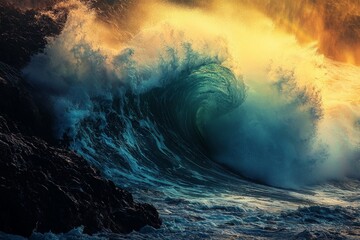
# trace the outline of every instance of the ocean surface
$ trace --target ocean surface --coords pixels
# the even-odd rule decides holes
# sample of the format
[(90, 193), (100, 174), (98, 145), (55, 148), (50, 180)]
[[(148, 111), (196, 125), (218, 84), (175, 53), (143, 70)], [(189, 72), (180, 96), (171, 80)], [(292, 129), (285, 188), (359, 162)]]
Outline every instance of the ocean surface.
[[(23, 71), (24, 76), (34, 88), (40, 99), (47, 99), (50, 110), (56, 120), (54, 131), (57, 137), (70, 139), (70, 147), (99, 169), (105, 177), (131, 192), (137, 201), (150, 203), (157, 208), (163, 221), (161, 229), (147, 227), (127, 235), (104, 232), (91, 236), (82, 233), (81, 227), (64, 234), (34, 233), (30, 240), (92, 239), (337, 239), (360, 239), (360, 233), (360, 133), (359, 129), (360, 111), (357, 99), (359, 67), (337, 62), (317, 53), (314, 45), (300, 46), (292, 36), (277, 32), (265, 16), (249, 18), (249, 13), (243, 13), (226, 26), (217, 14), (210, 16), (188, 10), (171, 10), (184, 17), (163, 17), (162, 21), (142, 28), (128, 40), (114, 45), (113, 32), (97, 22), (93, 11), (80, 4), (72, 6), (68, 21), (61, 35), (50, 41), (44, 52), (33, 57), (30, 63)], [(23, 239), (20, 237), (0, 234), (1, 239)], [(212, 27), (202, 27), (205, 22)]]

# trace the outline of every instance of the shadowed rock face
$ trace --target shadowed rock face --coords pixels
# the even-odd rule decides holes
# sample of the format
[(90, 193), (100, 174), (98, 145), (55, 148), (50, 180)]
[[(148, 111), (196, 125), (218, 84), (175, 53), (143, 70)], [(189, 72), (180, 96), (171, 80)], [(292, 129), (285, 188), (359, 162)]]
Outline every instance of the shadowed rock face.
[[(29, 93), (24, 87), (23, 81), (16, 70), (0, 62), (0, 93), (10, 93), (8, 94), (0, 94), (0, 210), (0, 231), (26, 236), (30, 236), (33, 230), (40, 232), (67, 232), (75, 227), (83, 225), (85, 233), (93, 233), (105, 229), (109, 229), (114, 232), (127, 233), (141, 228), (147, 224), (156, 228), (160, 227), (161, 221), (155, 208), (148, 204), (139, 204), (134, 202), (130, 193), (116, 187), (114, 183), (101, 177), (100, 173), (88, 164), (83, 158), (68, 150), (52, 146), (32, 133), (40, 129), (41, 116)], [(20, 109), (24, 109), (22, 116)], [(46, 129), (46, 125), (42, 126)]]
[(113, 183), (102, 178), (98, 172), (87, 164), (84, 159), (69, 151), (49, 146), (46, 142), (34, 137), (27, 137), (9, 132), (7, 122), (4, 118), (0, 117), (1, 132), (0, 137), (0, 152), (1, 156), (0, 163), (0, 191), (1, 195), (0, 204), (0, 230), (8, 233), (19, 234), (25, 236), (30, 236), (33, 230), (40, 232), (65, 232), (83, 224), (85, 233), (93, 233), (105, 229), (109, 229), (114, 232), (126, 233), (139, 229), (147, 224), (157, 228), (161, 225), (156, 209), (150, 205), (134, 203), (131, 194), (116, 187)]
[(53, 6), (56, 2), (59, 2), (59, 0), (3, 0), (15, 5), (18, 7), (25, 9), (28, 8), (28, 9), (33, 8), (44, 8)]
[(0, 115), (11, 121), (11, 132), (20, 134), (24, 134), (32, 136), (36, 136), (47, 140), (48, 141), (53, 142), (51, 131), (51, 118), (44, 112), (39, 109), (33, 100), (31, 94), (28, 89), (30, 88), (21, 77), (19, 71), (8, 65), (0, 62)]
[(22, 67), (30, 60), (30, 56), (42, 50), (47, 43), (47, 37), (57, 36), (61, 31), (66, 20), (66, 12), (64, 9), (60, 10), (56, 10), (58, 18), (55, 20), (48, 16), (34, 10), (20, 10), (9, 3), (0, 1), (0, 61), (16, 67)]
[(159, 228), (162, 223), (155, 208), (148, 204), (135, 203), (130, 193), (115, 186), (113, 182), (103, 178), (99, 172), (84, 159), (73, 152), (55, 145), (51, 137), (51, 122), (45, 111), (38, 107), (32, 96), (30, 88), (22, 78), (18, 68), (27, 63), (31, 55), (42, 50), (46, 43), (46, 37), (53, 36), (61, 31), (64, 21), (57, 22), (49, 18), (44, 18), (40, 16), (40, 20), (35, 20), (37, 13), (33, 11), (24, 12), (9, 5), (0, 3), (0, 135), (0, 231), (29, 237), (33, 231), (42, 232), (65, 232), (82, 225), (86, 233), (93, 233), (106, 229), (119, 233), (128, 233), (148, 225)]

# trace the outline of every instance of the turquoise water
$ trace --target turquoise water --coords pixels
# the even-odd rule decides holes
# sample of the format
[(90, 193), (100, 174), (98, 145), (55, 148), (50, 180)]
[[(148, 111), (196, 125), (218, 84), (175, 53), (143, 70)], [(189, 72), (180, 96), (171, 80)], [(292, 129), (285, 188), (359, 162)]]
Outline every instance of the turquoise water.
[[(198, 47), (195, 41), (177, 37), (183, 35), (170, 28), (173, 38), (168, 43), (154, 47), (156, 54), (147, 52), (146, 31), (134, 37), (134, 41), (110, 57), (83, 39), (72, 41), (76, 31), (70, 23), (60, 36), (49, 43), (44, 52), (33, 57), (30, 63), (23, 71), (24, 76), (34, 88), (37, 94), (49, 100), (49, 108), (55, 119), (54, 132), (58, 138), (67, 137), (70, 141), (70, 147), (99, 169), (105, 177), (131, 192), (137, 201), (153, 204), (158, 209), (164, 225), (158, 230), (147, 227), (127, 235), (104, 232), (91, 236), (82, 233), (81, 227), (64, 234), (34, 233), (30, 239), (230, 239), (308, 239), (312, 238), (335, 239), (358, 239), (360, 235), (360, 183), (357, 171), (359, 150), (350, 146), (343, 159), (332, 155), (335, 146), (319, 140), (319, 126), (323, 118), (323, 105), (320, 92), (310, 86), (303, 86), (295, 73), (273, 63), (273, 69), (258, 71), (273, 71), (277, 73), (275, 79), (262, 79), (266, 74), (255, 74), (251, 76), (238, 70), (226, 48), (205, 43), (203, 47)], [(338, 166), (332, 162), (335, 158), (338, 162), (355, 167), (352, 175), (342, 174), (342, 169), (337, 169), (333, 175), (328, 170)], [(19, 237), (0, 234), (0, 238), (15, 239)]]

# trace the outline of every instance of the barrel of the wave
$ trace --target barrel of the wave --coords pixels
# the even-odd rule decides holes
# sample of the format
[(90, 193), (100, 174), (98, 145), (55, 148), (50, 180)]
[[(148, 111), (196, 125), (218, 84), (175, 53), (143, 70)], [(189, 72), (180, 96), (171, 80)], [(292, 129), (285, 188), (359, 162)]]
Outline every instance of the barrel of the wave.
[(157, 122), (179, 135), (184, 140), (192, 144), (199, 144), (206, 147), (207, 139), (207, 127), (217, 118), (231, 111), (241, 105), (245, 97), (245, 85), (240, 77), (236, 77), (230, 69), (219, 64), (212, 63), (204, 65), (194, 69), (183, 71), (174, 79), (161, 88), (156, 89), (147, 94), (146, 99), (150, 104), (153, 114), (158, 117)]

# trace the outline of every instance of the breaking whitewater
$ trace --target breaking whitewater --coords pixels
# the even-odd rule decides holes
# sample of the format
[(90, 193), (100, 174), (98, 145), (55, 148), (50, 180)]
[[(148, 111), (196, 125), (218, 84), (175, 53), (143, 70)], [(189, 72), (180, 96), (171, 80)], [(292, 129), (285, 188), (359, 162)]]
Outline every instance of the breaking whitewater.
[[(54, 131), (57, 137), (70, 139), (70, 147), (99, 169), (105, 176), (132, 193), (137, 200), (153, 204), (158, 210), (163, 221), (161, 229), (146, 227), (139, 232), (124, 235), (105, 232), (90, 236), (83, 234), (81, 227), (65, 234), (44, 234), (34, 233), (31, 239), (269, 239), (360, 239), (360, 219), (359, 106), (355, 103), (339, 97), (337, 92), (357, 87), (354, 79), (360, 74), (358, 67), (335, 62), (317, 53), (314, 46), (299, 46), (293, 37), (275, 33), (265, 17), (256, 25), (248, 15), (237, 16), (240, 20), (223, 29), (223, 24), (197, 12), (189, 12), (211, 26), (211, 30), (205, 30), (200, 23), (189, 30), (190, 17), (182, 22), (169, 18), (154, 25), (145, 27), (136, 34), (110, 47), (108, 33), (95, 24), (95, 13), (82, 4), (71, 5), (66, 27), (59, 36), (50, 40), (44, 52), (33, 57), (29, 65), (23, 69), (24, 76), (34, 88), (39, 99), (47, 99), (49, 110), (56, 120)], [(269, 48), (265, 46), (268, 42), (277, 42)], [(341, 86), (333, 83), (341, 78)]]

